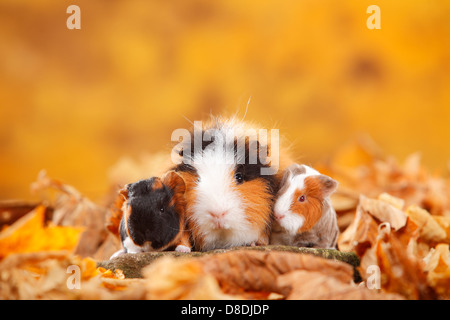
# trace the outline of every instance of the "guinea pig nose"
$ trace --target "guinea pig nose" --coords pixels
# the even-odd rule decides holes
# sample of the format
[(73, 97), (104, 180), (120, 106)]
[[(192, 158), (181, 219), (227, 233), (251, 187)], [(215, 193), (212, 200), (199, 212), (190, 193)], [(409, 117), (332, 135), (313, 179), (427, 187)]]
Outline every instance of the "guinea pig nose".
[(284, 218), (285, 216), (284, 215), (276, 214), (275, 217), (277, 220), (280, 220)]
[(221, 218), (225, 216), (227, 212), (226, 211), (216, 212), (211, 211), (207, 212), (213, 217), (216, 218)]

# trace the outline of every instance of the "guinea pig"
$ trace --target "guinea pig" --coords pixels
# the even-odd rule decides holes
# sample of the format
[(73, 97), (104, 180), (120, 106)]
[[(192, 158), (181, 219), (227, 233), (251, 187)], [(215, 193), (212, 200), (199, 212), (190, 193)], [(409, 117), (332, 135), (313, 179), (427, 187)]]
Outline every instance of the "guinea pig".
[(185, 227), (185, 202), (184, 198), (185, 184), (181, 176), (171, 170), (162, 178), (154, 177), (126, 185), (119, 193), (126, 198), (122, 207), (123, 214), (120, 222), (119, 231), (123, 249), (115, 253), (111, 258), (117, 257), (123, 253), (134, 253), (150, 251), (160, 251), (174, 249), (179, 252), (191, 252), (191, 246), (189, 240), (189, 235)]
[[(254, 135), (248, 135), (248, 125), (240, 121), (215, 118), (204, 127), (196, 128), (190, 132), (190, 138), (180, 144), (179, 154), (182, 158), (180, 162), (174, 169), (182, 175), (186, 183), (186, 215), (193, 245), (195, 249), (201, 251), (238, 246), (257, 245), (268, 245), (272, 219), (273, 205), (277, 189), (282, 176), (277, 171), (278, 167), (268, 174), (264, 170), (274, 166), (275, 160), (270, 157), (275, 153), (270, 142), (263, 141)], [(200, 141), (199, 145), (195, 145), (196, 141)]]
[(335, 248), (339, 231), (335, 211), (331, 204), (330, 195), (337, 189), (338, 183), (331, 178), (318, 172), (314, 169), (305, 165), (294, 164), (286, 169), (279, 189), (274, 207), (274, 222), (270, 242), (272, 244), (293, 245), (291, 246), (321, 248)]

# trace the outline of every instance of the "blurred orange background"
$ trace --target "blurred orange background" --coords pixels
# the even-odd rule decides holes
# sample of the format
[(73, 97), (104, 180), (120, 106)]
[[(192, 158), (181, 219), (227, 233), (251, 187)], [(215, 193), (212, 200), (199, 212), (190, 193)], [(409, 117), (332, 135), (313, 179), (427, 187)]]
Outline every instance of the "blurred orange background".
[[(173, 129), (190, 127), (188, 120), (205, 120), (210, 113), (242, 116), (251, 97), (246, 119), (261, 123), (263, 127), (276, 127), (294, 146), (295, 153), (308, 163), (327, 158), (347, 142), (362, 133), (368, 133), (384, 151), (401, 159), (411, 152), (422, 151), (424, 163), (434, 170), (445, 170), (450, 156), (450, 43), (450, 1), (330, 1), (263, 1), (211, 1), (205, 0), (181, 1), (50, 1), (1, 0), (0, 9), (0, 199), (31, 198), (29, 186), (44, 167), (50, 176), (62, 179), (93, 199), (100, 199), (109, 189), (109, 171), (124, 155), (136, 160), (143, 154), (169, 149)], [(70, 30), (66, 28), (67, 6), (75, 4), (81, 8), (81, 30)], [(381, 8), (381, 30), (368, 30), (366, 8), (373, 3)]]

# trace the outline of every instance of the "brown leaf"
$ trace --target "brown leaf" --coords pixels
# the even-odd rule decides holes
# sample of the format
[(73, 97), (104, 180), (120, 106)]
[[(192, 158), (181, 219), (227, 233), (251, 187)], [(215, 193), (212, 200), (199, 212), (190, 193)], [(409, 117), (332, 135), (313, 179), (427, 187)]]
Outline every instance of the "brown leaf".
[(195, 298), (208, 299), (238, 298), (247, 297), (258, 298), (269, 297), (271, 293), (277, 293), (283, 296), (289, 293), (291, 289), (286, 287), (279, 287), (277, 281), (278, 277), (295, 270), (322, 272), (330, 277), (346, 283), (353, 282), (353, 269), (350, 265), (337, 261), (316, 257), (312, 255), (283, 252), (265, 252), (242, 250), (238, 250), (194, 259), (172, 259), (166, 258), (158, 260), (144, 270), (144, 274), (147, 281), (148, 298), (155, 299), (191, 299)]
[[(44, 251), (30, 253), (12, 254), (0, 262), (0, 299), (143, 299), (145, 295), (141, 279), (125, 279), (122, 273), (117, 270), (111, 276), (111, 271), (100, 272), (97, 268), (97, 264), (93, 259), (74, 256), (66, 251)], [(80, 289), (70, 289), (67, 282), (72, 275), (68, 271), (69, 266), (79, 268)]]
[[(418, 216), (423, 220), (411, 219), (411, 214), (406, 214), (394, 206), (402, 207), (401, 201), (383, 195), (384, 201), (369, 199), (362, 196), (354, 222), (341, 236), (339, 243), (339, 249), (345, 247), (355, 251), (360, 256), (361, 262), (359, 269), (361, 276), (366, 280), (366, 271), (369, 266), (379, 266), (381, 274), (381, 288), (388, 292), (398, 293), (410, 299), (432, 299), (436, 296), (434, 291), (427, 282), (426, 274), (418, 257), (424, 256), (429, 247), (425, 242), (417, 243), (418, 235), (428, 235), (427, 240), (431, 239), (429, 234), (436, 231), (437, 223), (421, 210), (415, 209), (414, 213), (419, 210)], [(430, 227), (429, 233), (420, 232), (417, 223), (422, 223), (422, 231), (427, 223), (422, 222), (430, 218), (435, 224)]]
[(278, 286), (286, 288), (290, 288), (290, 292), (286, 299), (291, 300), (295, 299), (308, 300), (394, 300), (403, 299), (400, 295), (383, 293), (378, 292), (375, 290), (370, 290), (363, 286), (358, 286), (353, 283), (340, 281), (338, 278), (332, 277), (325, 273), (314, 271), (299, 270), (288, 273), (279, 277), (277, 281)]
[(426, 263), (425, 270), (428, 272), (427, 277), (428, 282), (443, 299), (450, 299), (450, 253), (448, 244), (438, 244), (435, 248), (431, 250), (430, 254), (424, 259)]
[[(388, 222), (392, 229), (397, 230), (405, 226), (407, 218), (406, 214), (402, 211), (391, 204), (385, 201), (372, 199), (362, 196), (361, 196), (360, 200), (360, 204), (363, 210), (369, 213), (375, 218), (382, 223)], [(385, 195), (384, 198), (388, 198)]]
[(379, 237), (375, 247), (375, 253), (377, 258), (377, 262), (381, 272), (381, 285), (383, 289), (389, 292), (398, 293), (409, 299), (435, 299), (435, 294), (426, 281), (426, 275), (418, 259), (407, 252), (405, 245), (400, 240), (394, 232), (390, 232), (387, 228), (387, 230), (380, 230)]
[(353, 268), (349, 265), (345, 263), (313, 256), (314, 255), (281, 252), (234, 251), (218, 255), (212, 256), (208, 256), (201, 258), (204, 271), (213, 275), (218, 281), (221, 286), (226, 288), (226, 291), (230, 293), (237, 292), (242, 289), (250, 291), (278, 292), (285, 295), (285, 292), (281, 292), (276, 283), (277, 277), (294, 270), (308, 270), (324, 272), (343, 281), (352, 281), (353, 277)]
[(200, 259), (188, 259), (168, 257), (164, 257), (148, 267), (144, 270), (144, 274), (146, 281), (146, 299), (180, 300), (187, 299), (238, 299), (239, 296), (228, 295), (222, 292), (217, 281), (213, 275), (209, 274), (203, 269), (203, 265)]
[(444, 242), (449, 243), (450, 243), (450, 216), (432, 216), (432, 217), (446, 233), (446, 237), (444, 241)]
[(73, 187), (55, 179), (49, 178), (44, 170), (39, 175), (37, 181), (32, 184), (32, 190), (40, 195), (44, 199), (51, 204), (54, 209), (52, 221), (55, 225), (64, 226), (83, 227), (85, 231), (82, 234), (75, 253), (84, 257), (93, 255), (105, 239), (107, 234), (105, 227), (105, 223), (107, 210), (95, 204), (81, 194)]
[(350, 226), (339, 236), (338, 241), (338, 246), (339, 250), (344, 251), (354, 251), (361, 257), (367, 249), (371, 247), (375, 241), (378, 231), (378, 224), (376, 220), (367, 212), (366, 212), (360, 204), (357, 208), (355, 218)]
[(432, 217), (427, 211), (415, 205), (411, 205), (406, 211), (406, 213), (411, 220), (417, 225), (419, 229), (420, 237), (427, 241), (433, 242), (435, 243), (443, 241), (447, 238), (447, 233)]

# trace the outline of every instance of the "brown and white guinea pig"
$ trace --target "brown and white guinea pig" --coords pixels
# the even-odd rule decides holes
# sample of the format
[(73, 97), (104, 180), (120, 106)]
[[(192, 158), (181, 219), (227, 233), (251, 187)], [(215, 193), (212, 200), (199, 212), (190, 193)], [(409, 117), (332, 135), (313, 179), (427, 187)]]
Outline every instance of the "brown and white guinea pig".
[(269, 240), (272, 218), (273, 205), (278, 186), (282, 176), (278, 170), (280, 162), (270, 155), (275, 154), (270, 142), (262, 142), (259, 136), (248, 135), (250, 127), (244, 123), (239, 121), (216, 118), (205, 126), (200, 127), (201, 137), (192, 129), (189, 139), (180, 143), (179, 155), (182, 161), (175, 168), (183, 177), (186, 183), (186, 215), (191, 237), (195, 250), (204, 251), (221, 248), (251, 245), (267, 245)]
[(115, 253), (111, 258), (116, 257), (124, 253), (133, 253), (151, 251), (160, 251), (174, 249), (180, 252), (191, 252), (191, 246), (189, 240), (189, 235), (185, 227), (185, 202), (184, 198), (185, 184), (181, 176), (171, 171), (161, 178), (154, 177), (126, 185), (120, 192), (126, 199), (122, 208), (123, 213), (119, 229), (123, 249)]
[(336, 189), (338, 185), (336, 181), (329, 177), (320, 173), (314, 169), (305, 165), (294, 164), (286, 169), (280, 187), (274, 207), (274, 215), (275, 219), (271, 236), (271, 244), (279, 244), (303, 247), (326, 248), (335, 248), (339, 230), (337, 224), (336, 214), (331, 204), (330, 196)]

